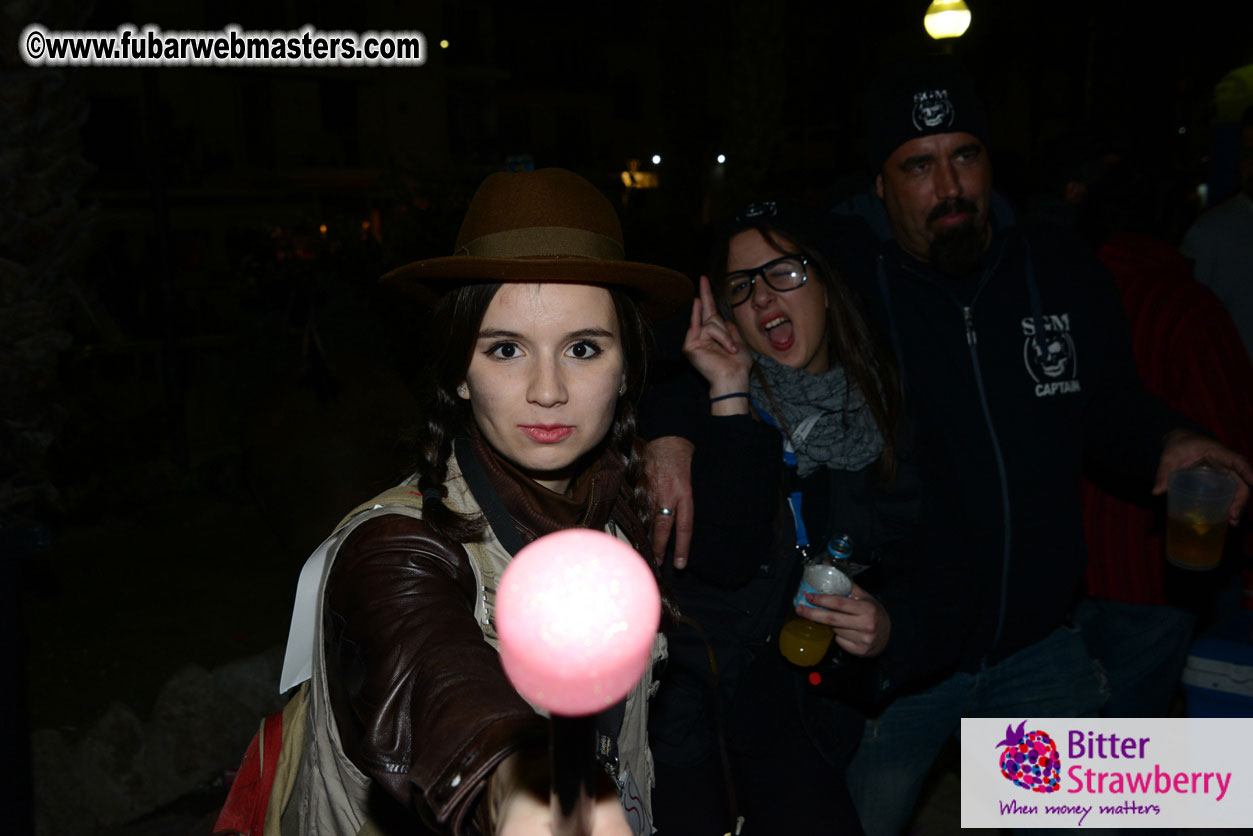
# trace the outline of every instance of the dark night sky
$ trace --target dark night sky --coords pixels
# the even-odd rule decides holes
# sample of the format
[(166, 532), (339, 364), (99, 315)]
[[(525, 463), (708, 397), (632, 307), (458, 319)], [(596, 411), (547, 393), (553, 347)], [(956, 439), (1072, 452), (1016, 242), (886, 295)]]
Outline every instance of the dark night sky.
[[(697, 223), (717, 152), (732, 157), (714, 194), (740, 195), (765, 188), (819, 191), (862, 169), (865, 82), (878, 67), (897, 56), (937, 49), (920, 25), (926, 2), (647, 3), (615, 4), (372, 3), (359, 10), (332, 3), (268, 4), (230, 2), (181, 7), (180, 11), (136, 2), (97, 5), (85, 25), (107, 29), (124, 20), (173, 28), (214, 28), (233, 21), (246, 28), (316, 26), (322, 29), (416, 28), (426, 33), (433, 49), (429, 66), (415, 69), (300, 70), (168, 69), (157, 71), (156, 96), (145, 100), (139, 70), (80, 70), (93, 110), (86, 132), (87, 157), (100, 168), (96, 185), (142, 177), (152, 153), (133, 133), (117, 134), (117, 120), (160, 127), (169, 163), (162, 175), (174, 186), (249, 179), (258, 170), (393, 170), (398, 166), (426, 180), (471, 185), (510, 155), (529, 154), (537, 165), (565, 164), (609, 184), (628, 159), (663, 154), (667, 206)], [(1107, 2), (1059, 4), (974, 2), (974, 24), (953, 50), (978, 79), (992, 108), (993, 145), (1005, 162), (1001, 186), (1011, 188), (1048, 141), (1069, 128), (1086, 125), (1116, 136), (1170, 168), (1190, 172), (1208, 151), (1208, 95), (1222, 73), (1253, 60), (1249, 5), (1202, 0), (1186, 4)], [(274, 107), (306, 81), (305, 99), (276, 118)], [(658, 229), (691, 228), (668, 215)], [(453, 42), (448, 52), (433, 47), (442, 36)]]

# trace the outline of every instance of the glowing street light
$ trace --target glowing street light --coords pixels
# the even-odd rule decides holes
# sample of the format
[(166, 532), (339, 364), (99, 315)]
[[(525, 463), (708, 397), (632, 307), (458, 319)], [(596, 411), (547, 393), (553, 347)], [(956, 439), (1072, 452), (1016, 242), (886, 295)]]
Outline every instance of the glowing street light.
[(716, 160), (718, 164), (724, 164), (726, 161), (726, 156), (723, 154), (717, 154)]
[(661, 155), (657, 154), (653, 154), (651, 158), (652, 163), (655, 165), (659, 165), (662, 160)]
[(964, 34), (970, 25), (972, 15), (964, 0), (933, 0), (924, 15), (924, 26), (929, 35), (934, 39), (956, 38)]

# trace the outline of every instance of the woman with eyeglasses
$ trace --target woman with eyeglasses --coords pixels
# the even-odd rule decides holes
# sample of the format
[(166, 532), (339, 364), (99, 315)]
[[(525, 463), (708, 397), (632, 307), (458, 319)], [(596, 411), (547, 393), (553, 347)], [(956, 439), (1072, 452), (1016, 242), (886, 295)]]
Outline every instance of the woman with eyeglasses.
[[(851, 596), (807, 595), (810, 606), (791, 607), (804, 554), (823, 550), (833, 534), (851, 535), (855, 560), (862, 561), (899, 533), (901, 507), (878, 507), (873, 496), (896, 479), (900, 454), (901, 388), (893, 357), (871, 327), (858, 294), (844, 282), (814, 242), (824, 237), (824, 219), (797, 207), (768, 203), (750, 205), (724, 230), (714, 247), (710, 277), (701, 277), (683, 352), (707, 384), (707, 418), (696, 440), (692, 479), (696, 526), (686, 566), (667, 570), (685, 620), (670, 636), (671, 659), (653, 715), (652, 742), (658, 766), (657, 821), (661, 834), (723, 834), (744, 818), (743, 833), (861, 832), (843, 774), (860, 738), (863, 719), (847, 700), (871, 701), (881, 672), (869, 660), (884, 651), (891, 628), (886, 609), (855, 581)], [(779, 628), (793, 614), (834, 627), (833, 662), (802, 670), (786, 662), (777, 646)]]

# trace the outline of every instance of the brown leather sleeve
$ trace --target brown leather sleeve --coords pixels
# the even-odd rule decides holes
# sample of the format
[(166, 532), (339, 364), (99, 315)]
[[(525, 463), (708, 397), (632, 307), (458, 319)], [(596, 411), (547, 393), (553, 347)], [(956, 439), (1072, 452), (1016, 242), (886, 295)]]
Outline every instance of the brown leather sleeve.
[(324, 630), (331, 702), (345, 750), (352, 761), (391, 795), (431, 824), (458, 834), (474, 832), (473, 806), (493, 768), (507, 755), (522, 746), (544, 745), (546, 725), (508, 683), (495, 650), (485, 641), (474, 617), (476, 584), (465, 548), (437, 534), (423, 521), (400, 515), (387, 515), (363, 523), (342, 543), (328, 580)]

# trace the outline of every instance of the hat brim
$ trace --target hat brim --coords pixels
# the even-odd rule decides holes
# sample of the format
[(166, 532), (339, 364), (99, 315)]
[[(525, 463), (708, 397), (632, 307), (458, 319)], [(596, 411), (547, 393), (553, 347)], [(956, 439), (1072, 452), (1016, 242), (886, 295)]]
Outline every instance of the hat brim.
[(397, 268), (382, 276), (380, 281), (412, 293), (427, 304), (433, 304), (446, 292), (466, 284), (493, 282), (547, 282), (592, 284), (621, 288), (636, 299), (647, 319), (658, 320), (681, 309), (693, 299), (694, 289), (690, 280), (677, 270), (639, 262), (610, 260), (575, 256), (504, 258), (459, 255), (420, 260)]

